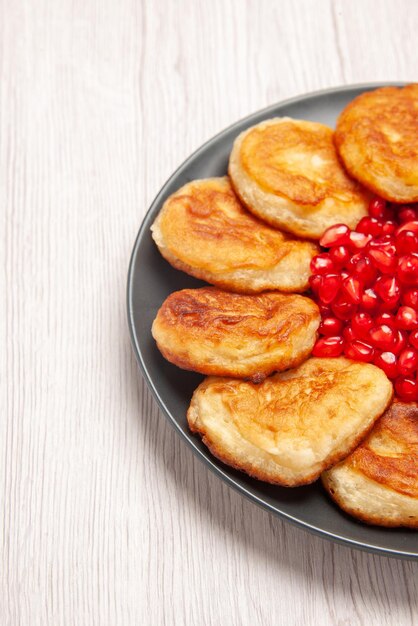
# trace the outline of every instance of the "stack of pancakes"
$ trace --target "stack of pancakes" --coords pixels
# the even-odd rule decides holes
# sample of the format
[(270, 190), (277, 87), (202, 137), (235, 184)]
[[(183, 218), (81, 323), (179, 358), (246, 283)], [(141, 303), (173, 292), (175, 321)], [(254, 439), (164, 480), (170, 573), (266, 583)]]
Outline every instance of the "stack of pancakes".
[(173, 266), (213, 286), (172, 293), (161, 306), (151, 330), (163, 357), (182, 368), (208, 375), (194, 393), (187, 416), (191, 431), (198, 433), (214, 455), (226, 463), (264, 481), (286, 486), (304, 485), (321, 478), (329, 494), (346, 512), (368, 523), (418, 528), (418, 404), (393, 401), (393, 385), (377, 366), (341, 358), (310, 358), (320, 320), (319, 307), (308, 297), (299, 295), (308, 289), (310, 260), (319, 252), (318, 239), (333, 224), (344, 223), (353, 229), (365, 214), (374, 193), (395, 203), (418, 202), (418, 84), (400, 88), (383, 88), (358, 96), (339, 116), (336, 132), (320, 123), (283, 118), (269, 119), (237, 136), (230, 156), (228, 177), (192, 181), (167, 199), (152, 227), (152, 235), (163, 257)]

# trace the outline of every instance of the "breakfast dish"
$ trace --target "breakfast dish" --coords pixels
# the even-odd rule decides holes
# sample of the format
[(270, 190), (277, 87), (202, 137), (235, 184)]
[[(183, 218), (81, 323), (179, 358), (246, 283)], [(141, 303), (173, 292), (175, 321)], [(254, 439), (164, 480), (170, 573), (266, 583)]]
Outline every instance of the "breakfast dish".
[[(169, 266), (158, 253), (148, 231), (168, 199), (195, 178), (206, 180), (226, 173), (226, 165), (233, 142), (239, 134), (267, 119), (290, 117), (297, 119), (317, 120), (333, 127), (342, 110), (357, 97), (373, 87), (347, 87), (300, 98), (272, 107), (238, 123), (209, 142), (185, 162), (161, 190), (144, 220), (132, 255), (128, 285), (128, 316), (132, 340), (140, 366), (158, 402), (175, 427), (196, 453), (223, 480), (265, 508), (294, 523), (332, 539), (378, 553), (418, 559), (416, 535), (400, 528), (395, 532), (377, 525), (382, 521), (370, 519), (368, 525), (361, 524), (362, 516), (342, 515), (343, 501), (336, 507), (320, 481), (295, 489), (251, 478), (245, 471), (238, 472), (232, 462), (221, 463), (191, 429), (186, 418), (192, 409), (190, 398), (202, 382), (201, 375), (175, 367), (163, 358), (149, 332), (160, 306), (174, 290), (202, 287), (191, 272), (179, 272)], [(355, 226), (338, 222), (320, 236), (320, 252), (311, 258), (308, 296), (316, 303), (321, 313), (319, 336), (312, 351), (315, 356), (289, 371), (300, 370), (309, 361), (339, 361), (348, 356), (351, 363), (377, 369), (396, 398), (395, 402), (412, 406), (418, 397), (418, 206), (393, 204), (371, 194), (366, 214)], [(232, 377), (221, 379), (233, 384), (260, 388), (277, 376), (289, 374), (288, 370), (267, 378), (260, 384)], [(342, 464), (354, 451), (346, 451), (322, 472), (324, 477)], [(365, 480), (362, 500), (374, 497)], [(362, 392), (353, 392), (354, 403), (362, 406)], [(387, 472), (390, 466), (386, 453), (380, 455)], [(324, 438), (331, 425), (330, 419), (323, 427)], [(361, 377), (357, 376), (353, 386), (361, 386)], [(250, 433), (257, 419), (248, 421)], [(368, 438), (364, 430), (359, 446)], [(226, 291), (240, 291), (232, 287), (222, 287)], [(402, 520), (396, 519), (394, 525), (402, 525)], [(372, 429), (378, 429), (379, 417)], [(226, 447), (221, 439), (221, 450)]]
[(383, 198), (398, 203), (418, 202), (418, 84), (411, 84), (402, 88), (386, 87), (362, 94), (356, 98), (343, 110), (338, 119), (335, 136), (337, 149), (349, 173), (368, 188)]
[(352, 454), (323, 474), (322, 479), (325, 487), (331, 496), (343, 510), (367, 523), (385, 526), (403, 526), (418, 529), (418, 405), (413, 403), (394, 402), (381, 418), (376, 423), (370, 434)]
[(151, 229), (153, 238), (164, 258), (176, 268), (224, 289), (246, 293), (254, 293), (266, 290), (279, 290), (285, 292), (304, 292), (308, 286), (310, 260), (319, 252), (317, 246), (310, 242), (291, 237), (260, 221), (244, 209), (233, 190), (227, 177), (190, 182), (167, 198)]
[(165, 301), (159, 310), (152, 327), (152, 333), (159, 349), (166, 359), (180, 367), (206, 374), (242, 378), (246, 377), (259, 382), (271, 373), (295, 367), (309, 356), (316, 340), (320, 317), (319, 309), (312, 299), (297, 295), (272, 292), (256, 295), (245, 295), (226, 292), (213, 287), (197, 289), (188, 289), (172, 293)]
[(347, 456), (364, 437), (391, 401), (393, 393), (392, 386), (382, 370), (372, 365), (352, 362), (343, 358), (333, 359), (311, 358), (297, 368), (268, 378), (260, 384), (225, 378), (208, 378), (195, 390), (187, 416), (191, 430), (200, 434), (212, 453), (224, 462), (261, 480), (286, 486), (296, 486), (311, 483), (319, 477), (321, 472)]
[(362, 217), (366, 216), (370, 193), (357, 182), (349, 177), (340, 163), (334, 145), (334, 133), (332, 129), (320, 123), (284, 118), (275, 118), (260, 123), (241, 133), (234, 142), (229, 162), (229, 173), (236, 192), (249, 211), (276, 227), (302, 237), (318, 240), (328, 227), (342, 222), (354, 228)]

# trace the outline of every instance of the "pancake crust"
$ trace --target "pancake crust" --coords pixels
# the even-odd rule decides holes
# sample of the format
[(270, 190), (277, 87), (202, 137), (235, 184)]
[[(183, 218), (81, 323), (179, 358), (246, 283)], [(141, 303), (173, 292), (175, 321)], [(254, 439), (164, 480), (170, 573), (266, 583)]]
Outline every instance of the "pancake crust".
[(335, 136), (336, 146), (347, 169), (351, 175), (360, 181), (367, 187), (387, 200), (400, 203), (418, 201), (418, 84), (412, 84), (403, 88), (387, 87), (363, 94), (354, 99), (343, 111), (338, 120)]
[(320, 318), (319, 308), (311, 299), (298, 295), (286, 295), (274, 292), (257, 295), (244, 295), (225, 292), (212, 287), (197, 289), (188, 289), (172, 293), (166, 300), (158, 312), (152, 328), (152, 333), (162, 354), (166, 359), (182, 368), (212, 375), (250, 378), (259, 382), (272, 372), (287, 369), (301, 363), (311, 352), (316, 339)]
[(222, 461), (261, 480), (285, 486), (294, 486), (311, 483), (326, 469), (346, 456), (357, 446), (389, 404), (393, 392), (391, 383), (380, 369), (372, 365), (341, 359), (310, 358), (298, 368), (272, 376), (259, 385), (238, 380), (219, 378), (208, 378), (195, 390), (187, 416), (190, 429), (199, 434), (212, 453)]
[(191, 182), (180, 189), (167, 200), (151, 229), (153, 237), (163, 257), (176, 268), (224, 289), (245, 293), (254, 293), (266, 290), (277, 290), (285, 292), (303, 292), (308, 288), (309, 268), (310, 261), (319, 251), (313, 243), (293, 238), (263, 223), (245, 210), (235, 194), (227, 177), (223, 177)]
[(418, 404), (395, 402), (377, 422), (367, 439), (345, 460), (323, 474), (322, 479), (325, 487), (331, 496), (343, 510), (366, 523), (390, 527), (399, 526), (418, 528)]
[(274, 118), (263, 122), (241, 133), (234, 143), (229, 162), (229, 173), (236, 192), (250, 211), (272, 225), (302, 237), (318, 239), (329, 226), (338, 223), (345, 223), (352, 229), (367, 212), (370, 193), (350, 178), (340, 163), (334, 146), (332, 129), (320, 123), (284, 118)]

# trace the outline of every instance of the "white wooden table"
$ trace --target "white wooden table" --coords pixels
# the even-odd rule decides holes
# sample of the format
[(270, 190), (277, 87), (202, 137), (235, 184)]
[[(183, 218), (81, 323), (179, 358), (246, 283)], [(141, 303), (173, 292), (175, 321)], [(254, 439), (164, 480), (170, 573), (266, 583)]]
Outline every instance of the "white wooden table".
[(2, 410), (0, 421), (1, 551), (0, 625), (9, 626), (284, 625), (416, 625), (418, 621), (418, 563), (385, 559), (333, 545), (282, 522), (232, 492), (199, 463), (162, 417), (140, 376), (128, 338), (125, 309), (125, 287), (128, 262), (136, 232), (152, 198), (169, 175), (201, 143), (235, 120), (276, 101), (323, 87), (356, 82), (417, 79), (418, 4), (412, 0), (253, 0), (13, 0), (0, 1), (0, 126), (1, 284), (3, 290), (1, 318)]

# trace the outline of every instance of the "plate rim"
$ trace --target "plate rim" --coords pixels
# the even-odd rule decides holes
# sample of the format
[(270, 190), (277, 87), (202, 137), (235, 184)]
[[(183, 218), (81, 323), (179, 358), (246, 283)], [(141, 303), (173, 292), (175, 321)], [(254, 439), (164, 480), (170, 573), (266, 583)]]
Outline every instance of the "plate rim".
[(223, 129), (207, 140), (194, 151), (179, 165), (162, 186), (154, 198), (144, 216), (135, 239), (130, 258), (127, 279), (126, 295), (127, 317), (130, 338), (134, 353), (142, 375), (146, 383), (164, 416), (197, 457), (201, 461), (218, 477), (238, 493), (268, 512), (304, 530), (329, 541), (348, 547), (366, 552), (388, 557), (409, 560), (418, 560), (418, 553), (379, 546), (349, 538), (321, 528), (300, 519), (286, 512), (278, 510), (269, 503), (250, 491), (230, 476), (198, 447), (191, 436), (185, 434), (176, 420), (171, 414), (149, 374), (138, 340), (133, 317), (133, 305), (132, 301), (134, 286), (133, 282), (136, 260), (139, 250), (141, 241), (148, 227), (151, 216), (160, 202), (172, 180), (176, 178), (194, 159), (204, 152), (222, 136), (232, 131), (244, 123), (250, 125), (253, 119), (262, 116), (267, 116), (279, 107), (287, 106), (318, 97), (356, 90), (370, 90), (385, 86), (402, 86), (407, 84), (403, 81), (375, 81), (377, 82), (358, 83), (325, 88), (297, 95), (282, 101), (276, 102), (241, 118)]

